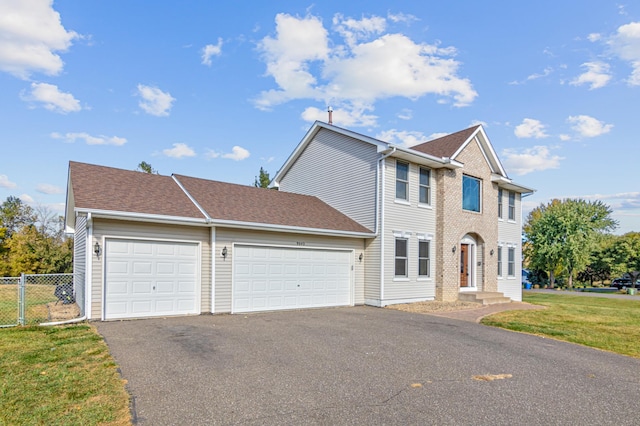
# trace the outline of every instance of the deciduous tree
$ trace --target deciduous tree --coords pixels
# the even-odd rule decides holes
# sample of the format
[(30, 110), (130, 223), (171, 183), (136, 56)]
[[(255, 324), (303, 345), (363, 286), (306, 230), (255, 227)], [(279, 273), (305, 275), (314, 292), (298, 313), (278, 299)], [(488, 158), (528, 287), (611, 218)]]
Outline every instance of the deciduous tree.
[[(542, 205), (530, 213), (524, 228), (526, 238), (528, 243), (525, 249), (525, 255), (531, 267), (542, 269), (552, 272), (558, 265), (562, 265), (568, 274), (568, 286), (572, 287), (574, 274), (584, 269), (589, 262), (590, 256), (598, 241), (599, 236), (614, 229), (617, 225), (616, 221), (611, 218), (611, 208), (600, 201), (589, 202), (581, 199), (552, 200), (548, 205)], [(550, 283), (553, 287), (553, 277)]]

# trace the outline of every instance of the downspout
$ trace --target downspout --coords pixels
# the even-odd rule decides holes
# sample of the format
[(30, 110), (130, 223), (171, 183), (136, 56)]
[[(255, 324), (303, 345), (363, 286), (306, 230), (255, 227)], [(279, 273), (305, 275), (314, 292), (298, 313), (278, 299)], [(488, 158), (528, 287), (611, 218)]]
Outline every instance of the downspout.
[(380, 177), (376, 182), (376, 185), (380, 184), (380, 188), (376, 190), (376, 205), (376, 219), (375, 234), (379, 235), (380, 241), (380, 305), (382, 306), (384, 298), (384, 274), (385, 270), (384, 265), (385, 261), (384, 256), (384, 225), (385, 175), (383, 163), (385, 159), (392, 155), (396, 152), (396, 147), (392, 147), (392, 151), (380, 157), (378, 161), (378, 170)]
[(86, 258), (85, 267), (85, 316), (89, 320), (91, 316), (92, 270), (93, 256), (92, 246), (93, 230), (93, 224), (92, 213), (88, 211), (86, 225), (87, 228), (85, 240), (86, 245), (85, 252), (85, 260)]

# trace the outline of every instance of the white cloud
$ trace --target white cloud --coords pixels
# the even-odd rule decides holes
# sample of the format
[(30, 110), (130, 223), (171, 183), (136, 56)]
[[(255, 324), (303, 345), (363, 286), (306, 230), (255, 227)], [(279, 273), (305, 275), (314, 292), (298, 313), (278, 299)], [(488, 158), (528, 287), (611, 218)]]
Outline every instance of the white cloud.
[(211, 66), (212, 63), (211, 58), (214, 56), (220, 56), (222, 52), (222, 48), (223, 42), (222, 38), (218, 38), (218, 41), (216, 45), (210, 44), (206, 45), (202, 50), (202, 64), (206, 65)]
[(485, 128), (489, 127), (488, 123), (484, 121), (480, 120), (472, 120), (470, 124), (470, 127), (480, 125), (484, 127)]
[(239, 146), (234, 146), (232, 147), (232, 151), (231, 153), (223, 154), (222, 157), (224, 158), (231, 159), (236, 161), (240, 161), (245, 159), (249, 157), (250, 156), (250, 152), (244, 148), (243, 148)]
[(391, 21), (395, 23), (402, 22), (410, 24), (411, 23), (415, 21), (419, 21), (419, 19), (415, 16), (410, 14), (398, 13), (394, 14), (390, 13), (389, 12), (387, 16), (390, 21)]
[(187, 145), (183, 143), (175, 143), (171, 149), (165, 149), (161, 152), (168, 157), (175, 158), (192, 157), (196, 155), (194, 150)]
[(334, 28), (344, 39), (348, 45), (352, 47), (360, 40), (370, 38), (371, 36), (379, 34), (385, 31), (386, 27), (386, 21), (383, 17), (374, 16), (370, 18), (364, 18), (360, 20), (356, 20), (352, 18), (344, 18), (342, 14), (336, 14), (333, 19)]
[(420, 132), (416, 131), (404, 131), (393, 129), (381, 132), (376, 136), (377, 139), (407, 147), (414, 146), (426, 142), (430, 139)]
[(524, 175), (533, 172), (559, 168), (559, 162), (564, 158), (552, 154), (547, 146), (535, 146), (532, 148), (527, 148), (521, 151), (513, 149), (507, 149), (503, 150), (502, 155), (504, 165), (507, 170), (517, 175)]
[(403, 120), (409, 120), (413, 118), (413, 111), (409, 109), (406, 108), (402, 110), (397, 114), (397, 117)]
[(14, 182), (10, 181), (7, 175), (0, 175), (0, 187), (2, 187), (8, 189), (16, 188), (17, 184)]
[[(335, 110), (342, 110), (342, 125), (351, 120), (353, 125), (368, 126), (377, 119), (370, 114), (378, 100), (393, 97), (406, 97), (414, 100), (429, 94), (437, 96), (439, 102), (451, 102), (456, 106), (467, 106), (478, 96), (469, 80), (458, 76), (460, 63), (454, 59), (456, 48), (443, 48), (436, 44), (417, 43), (402, 34), (385, 33), (388, 20), (395, 22), (391, 17), (385, 18), (374, 16), (358, 20), (337, 15), (333, 19), (333, 35), (337, 35), (336, 40), (330, 38), (329, 32), (318, 17), (310, 16), (301, 18), (279, 13), (276, 17), (276, 36), (267, 36), (257, 44), (267, 67), (266, 75), (274, 78), (277, 88), (261, 92), (254, 101), (257, 108), (267, 110), (277, 105), (296, 99), (309, 99), (332, 105)], [(317, 115), (317, 109), (307, 109), (303, 116)]]
[(20, 195), (18, 198), (22, 201), (26, 203), (31, 204), (35, 203), (35, 202), (34, 198), (29, 195), (25, 193), (25, 194)]
[(592, 42), (594, 42), (598, 41), (602, 39), (602, 35), (598, 33), (590, 33), (587, 37), (588, 40)]
[(560, 134), (559, 137), (561, 141), (567, 141), (571, 140), (571, 136), (567, 134)]
[(573, 124), (572, 129), (578, 133), (582, 137), (595, 137), (609, 132), (613, 128), (613, 124), (607, 124), (592, 117), (585, 115), (579, 115), (577, 116), (572, 116), (568, 117), (567, 122)]
[(546, 126), (538, 120), (527, 118), (525, 118), (521, 124), (515, 127), (514, 133), (516, 137), (521, 138), (536, 138), (536, 139), (549, 137), (548, 136), (545, 131)]
[[(377, 121), (377, 116), (367, 113), (371, 108), (359, 107), (353, 106), (335, 109), (333, 109), (332, 119), (333, 124), (345, 127), (356, 126), (375, 126)], [(314, 107), (307, 107), (301, 114), (301, 118), (308, 122), (313, 122), (317, 120), (322, 121), (328, 121), (328, 115), (327, 111)]]
[(159, 116), (168, 116), (173, 103), (175, 100), (168, 92), (164, 92), (156, 87), (154, 87), (138, 84), (137, 88), (138, 94), (142, 99), (139, 103), (140, 108), (150, 115)]
[(576, 86), (584, 84), (588, 84), (590, 85), (589, 89), (592, 90), (606, 86), (611, 79), (609, 64), (602, 62), (588, 62), (581, 65), (588, 70), (572, 80), (569, 84)]
[(69, 133), (61, 134), (56, 132), (49, 134), (53, 139), (62, 140), (67, 143), (74, 143), (78, 140), (83, 140), (88, 145), (109, 145), (120, 146), (124, 145), (128, 141), (124, 138), (115, 136), (103, 136), (105, 135), (93, 136), (85, 132)]
[(629, 85), (634, 86), (640, 85), (640, 22), (633, 22), (619, 27), (616, 34), (610, 38), (608, 42), (613, 51), (623, 60), (629, 62), (632, 68), (632, 73), (627, 81)]
[(22, 100), (29, 101), (40, 102), (44, 104), (44, 108), (51, 111), (64, 114), (71, 112), (79, 112), (82, 108), (80, 103), (72, 94), (61, 92), (56, 85), (44, 83), (35, 83), (31, 83), (31, 91), (29, 95), (22, 94)]
[(244, 148), (237, 146), (232, 146), (232, 152), (228, 153), (222, 153), (214, 151), (215, 150), (208, 149), (205, 155), (208, 158), (217, 158), (219, 157), (236, 161), (240, 161), (245, 159), (250, 156), (250, 152)]
[(60, 194), (62, 193), (62, 189), (54, 185), (50, 184), (40, 184), (36, 186), (36, 191), (44, 194)]
[(73, 40), (80, 37), (77, 33), (65, 29), (61, 22), (59, 13), (53, 9), (52, 0), (1, 0), (0, 5), (0, 70), (4, 71), (24, 79), (28, 78), (32, 72), (41, 72), (48, 75), (57, 75), (63, 70), (63, 62), (57, 52), (66, 52), (71, 45)]
[(553, 68), (549, 67), (547, 67), (541, 72), (543, 73), (535, 73), (528, 76), (527, 76), (525, 80), (521, 81), (512, 81), (507, 84), (511, 85), (519, 85), (524, 84), (528, 81), (531, 81), (549, 76), (553, 71)]

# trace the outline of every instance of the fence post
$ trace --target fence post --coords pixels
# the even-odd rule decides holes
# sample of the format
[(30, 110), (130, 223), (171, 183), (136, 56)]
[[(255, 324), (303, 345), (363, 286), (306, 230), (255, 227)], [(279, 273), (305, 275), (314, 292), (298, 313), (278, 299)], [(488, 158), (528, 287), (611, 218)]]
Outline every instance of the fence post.
[(22, 273), (20, 278), (19, 287), (19, 312), (18, 325), (24, 326), (26, 323), (25, 313), (26, 297), (26, 278), (24, 273)]

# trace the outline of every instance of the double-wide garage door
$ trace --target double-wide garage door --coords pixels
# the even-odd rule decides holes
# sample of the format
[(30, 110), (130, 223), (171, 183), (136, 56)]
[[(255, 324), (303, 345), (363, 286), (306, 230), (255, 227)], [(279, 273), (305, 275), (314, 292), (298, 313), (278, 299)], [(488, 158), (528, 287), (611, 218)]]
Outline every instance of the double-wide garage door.
[(198, 244), (171, 242), (115, 239), (106, 239), (104, 253), (105, 260), (105, 276), (104, 315), (105, 319), (131, 318), (191, 314), (200, 314), (199, 302), (199, 293), (200, 289), (198, 269), (199, 255)]
[(233, 260), (233, 312), (247, 312), (350, 305), (352, 289), (351, 282), (351, 264), (352, 252), (347, 251), (298, 248), (268, 247), (244, 245), (235, 245)]

